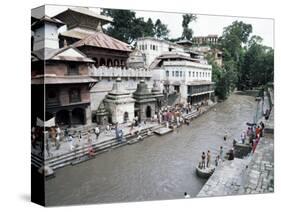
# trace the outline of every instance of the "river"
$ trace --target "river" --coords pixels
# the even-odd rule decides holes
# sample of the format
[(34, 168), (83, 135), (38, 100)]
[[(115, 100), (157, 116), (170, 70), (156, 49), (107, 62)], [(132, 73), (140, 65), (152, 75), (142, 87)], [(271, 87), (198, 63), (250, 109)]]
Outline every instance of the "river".
[[(254, 97), (245, 95), (232, 94), (226, 101), (219, 103), (210, 111), (191, 122), (190, 126), (183, 126), (179, 130), (164, 136), (152, 136), (139, 143), (132, 145), (128, 145), (105, 153), (100, 155), (94, 159), (74, 166), (70, 166), (57, 170), (55, 178), (47, 181), (45, 186), (46, 192), (46, 205), (88, 204), (95, 203), (127, 202), (132, 201), (161, 200), (183, 198), (186, 191), (191, 197), (195, 197), (206, 181), (197, 177), (195, 173), (195, 167), (198, 163), (202, 152), (210, 150), (212, 154), (212, 163), (220, 148), (223, 145), (225, 153), (231, 147), (233, 138), (239, 138), (241, 133), (246, 127), (246, 122), (251, 121), (255, 115), (256, 105)], [(227, 141), (223, 141), (223, 135), (228, 131), (229, 137)]]

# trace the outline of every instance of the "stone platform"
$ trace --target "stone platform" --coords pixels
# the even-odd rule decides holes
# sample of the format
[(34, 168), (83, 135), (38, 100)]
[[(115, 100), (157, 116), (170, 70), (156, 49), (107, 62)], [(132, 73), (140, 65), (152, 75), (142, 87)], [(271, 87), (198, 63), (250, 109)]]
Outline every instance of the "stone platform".
[(158, 135), (164, 135), (169, 133), (173, 131), (172, 129), (164, 127), (154, 130), (154, 134), (155, 133)]

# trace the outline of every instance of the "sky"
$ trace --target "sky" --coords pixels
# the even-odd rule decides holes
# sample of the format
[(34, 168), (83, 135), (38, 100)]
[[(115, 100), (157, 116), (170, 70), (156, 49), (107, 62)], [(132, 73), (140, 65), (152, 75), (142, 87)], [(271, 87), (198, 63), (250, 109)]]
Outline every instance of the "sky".
[[(197, 20), (191, 23), (190, 26), (194, 32), (193, 36), (206, 36), (210, 34), (217, 34), (218, 36), (222, 35), (223, 29), (225, 27), (231, 25), (231, 23), (237, 20), (252, 25), (253, 29), (252, 35), (257, 35), (263, 38), (263, 44), (274, 48), (274, 23), (273, 19), (258, 18), (238, 17), (223, 16), (209, 15), (205, 15), (197, 14)], [(136, 17), (143, 17), (146, 21), (150, 16), (154, 23), (159, 17), (162, 23), (167, 24), (169, 31), (170, 29), (169, 38), (175, 38), (181, 36), (182, 30), (182, 14), (180, 13), (153, 12), (150, 11), (136, 11)], [(46, 15), (53, 16), (68, 8), (64, 6), (46, 5)], [(38, 9), (33, 10), (33, 14), (41, 10), (37, 8)], [(91, 9), (99, 13), (99, 9), (96, 8)]]

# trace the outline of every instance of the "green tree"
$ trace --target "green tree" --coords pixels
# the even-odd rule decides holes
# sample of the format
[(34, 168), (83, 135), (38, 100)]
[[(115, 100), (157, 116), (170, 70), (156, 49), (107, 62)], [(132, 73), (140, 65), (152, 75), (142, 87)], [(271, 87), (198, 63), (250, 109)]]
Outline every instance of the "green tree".
[(247, 43), (249, 36), (252, 31), (252, 25), (241, 22), (235, 21), (229, 26), (225, 27), (222, 35), (220, 39), (220, 47), (222, 50), (224, 55), (223, 59), (224, 69), (228, 72), (226, 76), (232, 77), (232, 79), (227, 81), (230, 84), (224, 89), (230, 89), (226, 92), (228, 93), (236, 87), (240, 88), (242, 83), (242, 68), (244, 59), (245, 51), (244, 47)]
[(150, 17), (146, 22), (143, 17), (137, 18), (135, 12), (128, 10), (103, 9), (102, 14), (109, 16), (113, 18), (113, 22), (103, 31), (111, 36), (116, 38), (127, 43), (133, 43), (137, 38), (142, 37), (148, 36), (153, 37), (156, 35), (158, 37), (166, 37), (169, 32), (166, 25), (161, 23), (159, 19), (156, 21), (155, 25)]
[(255, 35), (251, 37), (248, 43), (242, 66), (241, 77), (241, 89), (250, 89), (253, 87), (258, 87), (267, 83), (273, 81), (273, 77), (274, 63), (273, 65), (274, 57), (274, 53), (273, 49), (265, 46), (261, 44), (262, 42), (262, 38)]
[(167, 39), (168, 37), (169, 31), (167, 27), (167, 25), (163, 24), (160, 19), (157, 19), (155, 23), (154, 28), (155, 36), (158, 38), (162, 38)]
[(193, 31), (190, 27), (189, 29), (189, 25), (192, 21), (196, 21), (197, 17), (195, 15), (191, 14), (185, 14), (184, 16), (183, 14), (182, 28), (183, 26), (182, 39), (192, 40), (191, 39), (193, 35)]

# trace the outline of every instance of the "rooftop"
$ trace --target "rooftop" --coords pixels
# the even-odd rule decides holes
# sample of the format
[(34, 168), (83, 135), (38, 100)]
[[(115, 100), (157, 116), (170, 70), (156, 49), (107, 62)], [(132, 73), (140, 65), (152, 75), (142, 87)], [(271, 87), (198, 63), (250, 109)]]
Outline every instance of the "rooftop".
[[(32, 61), (41, 60), (56, 60), (67, 61), (86, 62), (94, 62), (93, 60), (89, 58), (83, 53), (74, 47), (72, 46), (68, 46), (58, 49), (52, 49), (48, 48), (37, 50), (39, 51), (34, 51), (30, 54), (32, 54)], [(69, 53), (70, 50), (72, 50), (72, 53)]]
[[(111, 17), (110, 17), (99, 14), (87, 8), (83, 7), (77, 7), (73, 8), (69, 8), (66, 10), (56, 15), (55, 18), (57, 18), (65, 22), (68, 26), (68, 27), (73, 25), (74, 24), (78, 24), (77, 21), (80, 20), (81, 24), (91, 28), (93, 27), (92, 22), (96, 21), (94, 20), (99, 20), (102, 26), (103, 25), (114, 21), (113, 20)], [(81, 20), (85, 20), (82, 24)], [(85, 18), (83, 17), (87, 17), (86, 21)]]
[[(131, 52), (131, 50), (128, 44), (118, 40), (110, 36), (109, 36), (102, 32), (92, 31), (90, 31), (92, 32), (85, 37), (73, 44), (73, 46), (78, 47), (86, 45), (87, 46), (91, 46), (100, 48), (111, 49), (121, 51)], [(85, 36), (86, 32), (85, 31), (77, 30), (73, 29), (71, 32), (67, 33), (64, 34), (64, 36), (74, 37), (83, 36), (81, 37)]]
[(57, 25), (59, 27), (64, 26), (62, 25), (66, 25), (63, 22), (55, 18), (52, 18), (46, 15), (42, 17), (43, 18), (38, 19), (34, 17), (32, 18), (32, 22), (33, 22), (31, 26), (32, 31), (33, 30), (36, 29), (40, 27), (47, 22), (47, 23), (51, 23)]

